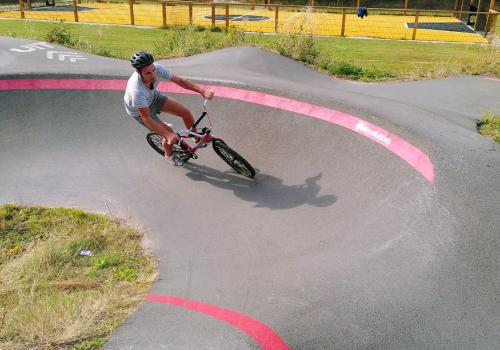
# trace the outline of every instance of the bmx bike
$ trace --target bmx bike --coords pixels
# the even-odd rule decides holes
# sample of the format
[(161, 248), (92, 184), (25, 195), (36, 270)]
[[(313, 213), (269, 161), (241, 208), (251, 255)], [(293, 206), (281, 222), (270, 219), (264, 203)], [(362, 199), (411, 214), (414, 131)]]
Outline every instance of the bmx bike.
[[(199, 149), (205, 147), (211, 142), (213, 149), (217, 155), (233, 169), (240, 174), (250, 178), (255, 177), (255, 170), (242, 156), (228, 146), (223, 140), (212, 135), (212, 126), (208, 117), (210, 127), (204, 127), (199, 134), (193, 131), (197, 126), (208, 114), (206, 107), (208, 100), (205, 99), (203, 105), (203, 111), (191, 128), (180, 130), (176, 132), (179, 138), (179, 143), (172, 145), (172, 152), (185, 162), (191, 159), (197, 159), (198, 155), (196, 153)], [(154, 132), (146, 134), (147, 141), (154, 150), (164, 157), (165, 151), (162, 144), (163, 136)], [(194, 139), (196, 144), (192, 147), (185, 141), (188, 139)]]

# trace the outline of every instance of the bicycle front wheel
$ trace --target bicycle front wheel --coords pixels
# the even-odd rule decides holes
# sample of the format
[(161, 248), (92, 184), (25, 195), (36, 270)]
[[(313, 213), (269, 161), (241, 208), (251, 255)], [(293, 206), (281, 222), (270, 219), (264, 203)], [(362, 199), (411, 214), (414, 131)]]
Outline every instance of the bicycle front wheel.
[(223, 160), (232, 168), (239, 173), (247, 177), (252, 178), (255, 176), (255, 171), (251, 165), (240, 155), (235, 151), (228, 146), (223, 141), (219, 139), (215, 139), (212, 143), (213, 148), (217, 155)]

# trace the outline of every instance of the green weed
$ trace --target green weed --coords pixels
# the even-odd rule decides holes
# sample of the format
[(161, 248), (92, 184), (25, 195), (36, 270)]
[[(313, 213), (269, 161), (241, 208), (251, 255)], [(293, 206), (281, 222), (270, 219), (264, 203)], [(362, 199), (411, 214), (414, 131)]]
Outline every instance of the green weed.
[(114, 276), (118, 281), (125, 281), (132, 282), (136, 280), (137, 280), (137, 274), (135, 270), (131, 268), (120, 267), (115, 271)]
[(78, 344), (72, 346), (69, 350), (96, 350), (101, 349), (104, 344), (105, 346), (106, 340), (105, 338), (98, 337), (93, 339), (85, 341), (84, 341)]
[(483, 114), (482, 118), (478, 119), (476, 123), (478, 130), (481, 134), (495, 141), (496, 142), (500, 143), (500, 115), (495, 115), (491, 113), (487, 112)]

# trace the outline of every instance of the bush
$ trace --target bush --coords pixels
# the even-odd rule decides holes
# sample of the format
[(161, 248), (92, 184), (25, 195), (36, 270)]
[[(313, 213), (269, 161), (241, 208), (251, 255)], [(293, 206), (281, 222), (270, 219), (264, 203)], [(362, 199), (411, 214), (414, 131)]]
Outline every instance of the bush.
[(225, 34), (224, 41), (224, 45), (225, 47), (229, 47), (241, 45), (245, 43), (245, 41), (246, 37), (244, 32), (233, 26), (232, 26), (230, 27), (229, 27)]
[(186, 56), (195, 54), (202, 51), (200, 49), (196, 44), (196, 40), (197, 36), (193, 33), (193, 35), (187, 31), (185, 27), (176, 27), (167, 31), (163, 38), (159, 43), (155, 43), (155, 53), (161, 56), (165, 56), (169, 57), (176, 56)]
[(296, 55), (299, 60), (306, 63), (311, 64), (315, 62), (319, 55), (319, 51), (315, 43), (315, 41), (311, 35), (307, 36), (301, 36), (297, 42), (296, 51), (297, 49)]
[(330, 66), (330, 69), (329, 69), (331, 73), (343, 76), (347, 76), (353, 78), (357, 78), (361, 77), (363, 72), (363, 68), (346, 62), (340, 62), (334, 64)]
[(221, 28), (218, 26), (210, 26), (210, 29), (209, 27), (210, 32), (222, 32), (222, 28)]
[(73, 36), (73, 35), (66, 27), (63, 23), (63, 21), (61, 21), (52, 28), (46, 35), (46, 41), (52, 43), (56, 43), (64, 46), (73, 47), (75, 46), (77, 40)]
[(310, 35), (290, 34), (282, 37), (278, 42), (276, 48), (281, 55), (288, 57), (310, 64), (314, 64), (319, 56), (319, 51), (317, 47), (314, 38)]
[(114, 55), (111, 51), (111, 50), (107, 48), (97, 47), (93, 47), (91, 51), (93, 54), (106, 57), (114, 57)]
[(178, 26), (166, 31), (161, 41), (154, 44), (154, 50), (155, 54), (161, 57), (174, 57), (189, 56), (206, 52), (226, 47), (241, 45), (246, 43), (246, 34), (233, 26), (223, 33), (213, 33), (213, 28), (219, 28), (215, 31), (221, 31), (220, 27), (213, 27), (208, 31), (199, 29), (205, 27), (197, 26)]
[(382, 80), (385, 78), (390, 78), (394, 76), (389, 72), (381, 70), (375, 67), (368, 69), (356, 65), (351, 63), (345, 62), (336, 62), (332, 60), (328, 55), (322, 54), (316, 61), (316, 65), (320, 68), (329, 72), (330, 74), (345, 77), (352, 79), (375, 80)]
[(363, 74), (363, 78), (367, 79), (368, 80), (382, 80), (385, 78), (391, 78), (395, 76), (389, 72), (384, 71), (376, 68), (373, 68), (371, 69), (364, 70)]
[(61, 21), (54, 26), (48, 31), (46, 35), (46, 39), (48, 42), (60, 44), (61, 45), (79, 50), (86, 51), (96, 55), (108, 57), (114, 57), (113, 53), (107, 48), (96, 46), (86, 39), (81, 37), (75, 37), (73, 33), (68, 29), (66, 25)]

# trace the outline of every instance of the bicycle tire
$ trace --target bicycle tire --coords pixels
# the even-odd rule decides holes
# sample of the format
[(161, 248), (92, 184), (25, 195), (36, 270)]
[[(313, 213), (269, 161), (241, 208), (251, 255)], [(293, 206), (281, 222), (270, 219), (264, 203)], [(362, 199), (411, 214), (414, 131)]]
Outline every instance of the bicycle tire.
[(225, 144), (225, 142), (220, 139), (215, 139), (212, 143), (213, 148), (216, 154), (229, 165), (229, 166), (240, 174), (247, 177), (252, 178), (255, 176), (255, 171), (253, 167), (240, 155), (235, 151)]
[[(165, 151), (163, 147), (163, 136), (160, 135), (156, 133), (148, 133), (146, 137), (148, 142), (153, 149), (160, 154), (160, 155), (165, 156)], [(179, 155), (179, 158), (186, 162), (190, 159), (190, 156), (186, 154), (186, 152), (178, 145), (173, 145), (172, 148), (172, 152)]]
[(162, 142), (163, 142), (163, 137), (160, 135), (156, 133), (148, 133), (146, 137), (147, 140), (151, 147), (157, 152), (164, 157), (165, 153)]

